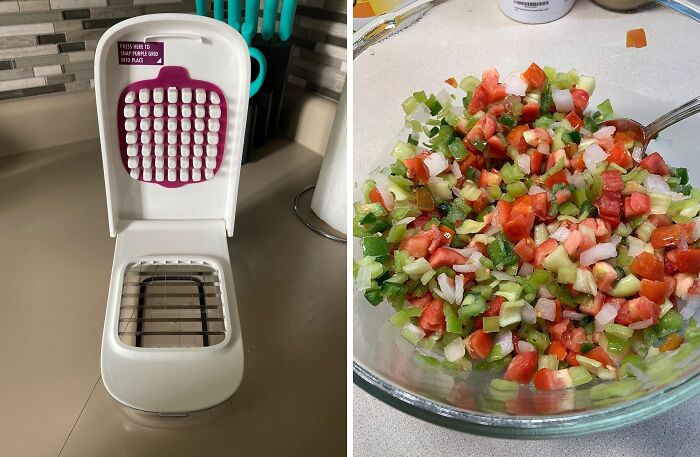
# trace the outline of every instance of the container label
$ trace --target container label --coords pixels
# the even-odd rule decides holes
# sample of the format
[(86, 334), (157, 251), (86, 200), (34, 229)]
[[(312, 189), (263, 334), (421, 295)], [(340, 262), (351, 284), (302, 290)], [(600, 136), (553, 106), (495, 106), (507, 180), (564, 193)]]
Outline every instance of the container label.
[(146, 42), (118, 41), (118, 53), (119, 65), (164, 65), (164, 42)]

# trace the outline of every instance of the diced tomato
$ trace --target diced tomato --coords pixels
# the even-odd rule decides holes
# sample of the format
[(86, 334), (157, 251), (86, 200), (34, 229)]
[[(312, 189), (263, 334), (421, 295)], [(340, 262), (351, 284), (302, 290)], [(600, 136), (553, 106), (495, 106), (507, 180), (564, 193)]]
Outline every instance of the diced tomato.
[(529, 236), (531, 230), (534, 224), (535, 214), (531, 212), (526, 214), (520, 214), (516, 217), (512, 217), (503, 227), (503, 231), (511, 242), (516, 243), (524, 238)]
[(425, 257), (430, 253), (434, 252), (442, 243), (443, 235), (437, 227), (433, 226), (430, 230), (420, 232), (403, 240), (400, 245), (400, 250), (406, 250), (412, 256), (416, 258)]
[(601, 292), (598, 292), (593, 300), (579, 305), (579, 311), (586, 314), (595, 316), (600, 310), (606, 299), (607, 295)]
[(664, 227), (673, 224), (673, 221), (671, 217), (665, 214), (661, 215), (662, 214), (652, 214), (654, 215), (649, 215), (648, 220), (652, 223), (657, 227)]
[(536, 248), (535, 257), (535, 267), (541, 267), (544, 259), (556, 249), (558, 245), (557, 241), (553, 239), (548, 239), (541, 244)]
[(407, 168), (407, 174), (409, 178), (414, 179), (420, 184), (427, 184), (429, 177), (429, 171), (427, 167), (423, 161), (420, 157), (411, 157), (403, 160), (404, 164)]
[(688, 273), (695, 274), (700, 273), (700, 249), (688, 249), (684, 250), (676, 250), (666, 253), (669, 259), (678, 270), (681, 273)]
[(531, 152), (530, 165), (530, 169), (532, 174), (540, 174), (544, 155), (538, 151), (535, 150)]
[(632, 168), (633, 164), (632, 158), (628, 151), (626, 150), (624, 142), (616, 142), (613, 146), (608, 153), (607, 161), (610, 163), (614, 163), (626, 169)]
[(446, 324), (443, 309), (443, 303), (439, 300), (433, 299), (423, 311), (418, 322), (420, 327), (427, 332), (444, 332), (446, 329)]
[(663, 262), (654, 254), (644, 251), (633, 259), (631, 266), (632, 272), (639, 276), (650, 280), (661, 281), (664, 277), (664, 271)]
[(434, 268), (438, 268), (443, 266), (447, 266), (451, 267), (456, 264), (462, 265), (466, 263), (466, 258), (459, 253), (454, 250), (450, 249), (446, 247), (440, 247), (431, 255), (429, 261), (430, 265)]
[(654, 152), (643, 159), (639, 164), (640, 167), (645, 169), (652, 173), (664, 176), (669, 174), (669, 170), (660, 154), (658, 152)]
[(432, 293), (427, 292), (426, 294), (420, 297), (408, 297), (407, 299), (411, 305), (415, 307), (426, 308), (433, 299)]
[(570, 164), (575, 170), (580, 171), (584, 171), (586, 168), (585, 162), (583, 160), (583, 154), (582, 153), (576, 155), (571, 158)]
[(547, 218), (548, 204), (547, 192), (541, 192), (530, 196), (531, 206), (534, 214), (541, 219)]
[(564, 319), (559, 322), (548, 325), (548, 332), (557, 340), (561, 340), (563, 335), (567, 330), (569, 326), (570, 322), (568, 319)]
[(455, 234), (455, 231), (446, 226), (442, 225), (439, 228), (439, 230), (442, 234), (442, 238), (441, 240), (443, 245), (449, 245), (454, 238)]
[(482, 191), (477, 199), (472, 202), (471, 203), (472, 208), (475, 212), (477, 214), (481, 213), (486, 207), (489, 203), (488, 198), (485, 192), (486, 191)]
[(589, 94), (585, 91), (581, 89), (575, 89), (577, 88), (571, 90), (572, 97), (573, 99), (574, 109), (576, 113), (583, 113), (588, 104), (589, 98)]
[(675, 224), (670, 226), (658, 227), (652, 232), (650, 242), (655, 249), (671, 246), (677, 246), (680, 242), (682, 236), (688, 241), (692, 235), (692, 224)]
[(477, 330), (470, 334), (465, 340), (465, 345), (468, 352), (472, 359), (482, 359), (487, 357), (493, 345), (492, 339), (490, 335), (482, 330)]
[(499, 74), (497, 70), (493, 68), (484, 71), (482, 75), (482, 81), (480, 85), (484, 87), (488, 95), (489, 103), (491, 103), (503, 99), (506, 95), (505, 87), (501, 84), (498, 83), (499, 78)]
[(469, 115), (473, 115), (479, 111), (481, 111), (485, 109), (489, 103), (488, 98), (488, 94), (485, 88), (480, 84), (475, 90), (473, 94), (467, 110)]
[(560, 170), (549, 177), (543, 182), (547, 187), (551, 189), (554, 185), (559, 183), (568, 184), (568, 180), (566, 174), (564, 170)]
[(522, 239), (515, 245), (514, 249), (515, 251), (523, 262), (531, 263), (534, 259), (535, 255), (536, 247), (532, 239), (528, 237)]
[(561, 341), (568, 350), (576, 352), (580, 352), (580, 347), (582, 343), (586, 341), (586, 332), (583, 328), (579, 327), (571, 327), (565, 331), (561, 337)]
[(654, 323), (658, 322), (660, 311), (660, 306), (647, 298), (642, 296), (642, 297), (627, 301), (621, 305), (615, 320), (616, 323), (623, 325), (629, 325), (635, 322), (643, 321), (648, 319), (652, 319)]
[(504, 297), (499, 296), (495, 296), (491, 301), (488, 308), (484, 314), (486, 317), (491, 317), (499, 315), (501, 306), (505, 299)]
[(625, 201), (624, 208), (625, 217), (630, 217), (647, 214), (651, 210), (651, 205), (650, 196), (646, 194), (638, 192), (633, 192), (629, 197), (625, 197)]
[(647, 298), (655, 303), (660, 305), (664, 303), (666, 298), (667, 286), (665, 281), (657, 281), (646, 279), (642, 279), (640, 289), (640, 296)]
[(528, 384), (534, 374), (537, 370), (538, 362), (538, 353), (535, 351), (530, 351), (517, 354), (511, 361), (508, 366), (504, 375), (504, 379), (508, 381), (513, 381), (522, 384)]
[(540, 108), (538, 103), (528, 103), (522, 107), (521, 121), (522, 120), (526, 122), (530, 122), (535, 120), (539, 117), (540, 113)]
[(368, 194), (370, 201), (381, 204), (384, 209), (388, 211), (390, 211), (390, 210), (384, 202), (380, 192), (379, 191), (375, 186)]
[(634, 140), (637, 136), (634, 132), (630, 131), (616, 131), (614, 135), (614, 142), (616, 143), (620, 142), (624, 143), (630, 140)]
[(577, 129), (583, 126), (584, 124), (582, 120), (575, 111), (571, 111), (564, 119), (568, 120), (571, 125), (576, 129)]
[[(664, 258), (664, 274), (667, 275), (672, 275), (676, 273), (677, 269), (675, 265), (670, 261), (667, 254)], [(674, 258), (675, 260), (675, 255)]]
[(610, 224), (611, 228), (616, 228), (620, 222), (621, 205), (623, 204), (621, 195), (619, 193), (611, 192), (604, 192), (602, 197), (598, 199), (595, 203), (603, 220)]
[(568, 351), (565, 358), (566, 362), (571, 366), (578, 366), (580, 365), (577, 359), (576, 358), (577, 355), (580, 355), (576, 352), (572, 351)]
[(500, 159), (504, 159), (508, 157), (507, 152), (507, 146), (504, 142), (499, 136), (494, 135), (486, 140), (488, 147), (489, 156), (493, 158)]
[(500, 172), (496, 170), (491, 171), (485, 170), (481, 170), (478, 186), (482, 188), (492, 186), (500, 186), (502, 179)]
[(626, 47), (628, 48), (632, 47), (637, 48), (644, 48), (647, 44), (645, 31), (642, 27), (638, 29), (633, 29), (628, 31), (626, 37)]
[(557, 340), (552, 341), (547, 349), (547, 354), (551, 355), (555, 355), (559, 361), (563, 361), (566, 355), (567, 350), (563, 344)]
[(546, 75), (542, 69), (535, 63), (533, 62), (522, 74), (523, 79), (528, 83), (528, 88), (533, 89), (537, 89), (541, 87), (544, 83), (546, 79)]
[(486, 164), (486, 159), (482, 153), (478, 152), (474, 152), (469, 154), (466, 158), (459, 162), (460, 171), (464, 174), (472, 167), (479, 169), (485, 168)]
[(416, 219), (408, 224), (408, 228), (415, 228), (422, 229), (425, 224), (430, 220), (431, 220), (433, 216), (432, 212), (422, 212), (418, 217), (417, 215)]
[(507, 135), (507, 139), (509, 144), (517, 149), (521, 153), (526, 152), (529, 146), (525, 141), (522, 134), (530, 128), (526, 125), (518, 125), (511, 130)]
[(453, 87), (453, 88), (457, 88), (458, 87), (458, 83), (456, 79), (454, 77), (450, 77), (444, 81), (445, 83)]
[(558, 390), (568, 388), (572, 386), (572, 382), (567, 370), (554, 370), (547, 368), (541, 368), (533, 375), (533, 382), (536, 389), (541, 390)]
[(487, 113), (492, 115), (496, 117), (500, 117), (502, 115), (506, 112), (506, 108), (504, 104), (505, 103), (499, 103), (491, 105), (487, 108)]
[(498, 200), (496, 207), (496, 211), (498, 214), (498, 222), (503, 226), (510, 218), (512, 207), (511, 203), (504, 200)]
[(608, 354), (601, 346), (597, 346), (583, 355), (586, 357), (595, 360), (599, 362), (605, 366), (610, 366), (615, 367), (616, 365), (614, 361)]
[(604, 191), (615, 192), (621, 191), (623, 184), (621, 173), (619, 170), (606, 170), (601, 173), (602, 182), (602, 186)]

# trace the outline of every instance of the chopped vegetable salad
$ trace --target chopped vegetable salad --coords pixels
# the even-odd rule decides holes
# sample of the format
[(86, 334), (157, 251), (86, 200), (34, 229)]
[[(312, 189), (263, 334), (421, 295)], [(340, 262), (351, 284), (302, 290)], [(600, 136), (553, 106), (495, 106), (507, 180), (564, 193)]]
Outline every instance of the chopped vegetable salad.
[(390, 167), (376, 170), (364, 184), (364, 201), (355, 203), (353, 231), (360, 240), (362, 257), (354, 263), (355, 284), (372, 306), (387, 301), (397, 311), (391, 319), (406, 339), (455, 369), (479, 369), (501, 374), (504, 380), (529, 385), (541, 390), (562, 389), (600, 380), (623, 379), (656, 354), (677, 350), (683, 344), (700, 345), (700, 331), (693, 316), (700, 306), (700, 223), (700, 191), (689, 185), (687, 169), (669, 167), (658, 152), (642, 153), (641, 143), (631, 134), (603, 124), (615, 116), (609, 99), (591, 108), (588, 102), (595, 88), (595, 79), (572, 71), (564, 73), (534, 64), (503, 79), (495, 69), (487, 69), (480, 78), (449, 79), (440, 93), (415, 92), (403, 102), (407, 132), (390, 153), (395, 161)]

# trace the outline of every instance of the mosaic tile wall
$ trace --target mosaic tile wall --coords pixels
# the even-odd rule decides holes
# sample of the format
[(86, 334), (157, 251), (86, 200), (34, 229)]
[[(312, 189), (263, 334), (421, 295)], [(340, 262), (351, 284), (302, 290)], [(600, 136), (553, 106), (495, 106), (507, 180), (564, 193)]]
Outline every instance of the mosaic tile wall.
[[(123, 19), (144, 14), (170, 12), (194, 12), (194, 0), (0, 0), (0, 100), (12, 99), (88, 88), (92, 86), (94, 52), (99, 38), (106, 29)], [(342, 89), (346, 71), (346, 0), (299, 0), (294, 30), (296, 46), (290, 71), (289, 82), (337, 100)]]

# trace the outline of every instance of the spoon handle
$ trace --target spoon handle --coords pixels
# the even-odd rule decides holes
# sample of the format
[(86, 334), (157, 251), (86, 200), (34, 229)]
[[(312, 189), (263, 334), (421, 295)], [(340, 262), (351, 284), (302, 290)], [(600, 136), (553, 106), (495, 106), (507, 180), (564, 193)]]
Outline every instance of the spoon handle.
[(663, 115), (644, 128), (645, 138), (650, 139), (654, 137), (657, 133), (681, 120), (699, 112), (700, 112), (700, 96), (692, 99), (686, 103), (678, 107)]

